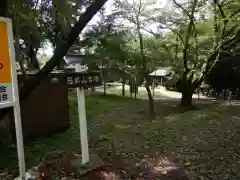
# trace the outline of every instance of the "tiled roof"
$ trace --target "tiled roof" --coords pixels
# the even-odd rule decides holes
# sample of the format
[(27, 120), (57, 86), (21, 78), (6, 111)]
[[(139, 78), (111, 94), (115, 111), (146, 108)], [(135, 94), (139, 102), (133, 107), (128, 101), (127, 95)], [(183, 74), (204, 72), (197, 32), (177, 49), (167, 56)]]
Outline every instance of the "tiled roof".
[(167, 76), (170, 72), (171, 74), (171, 69), (173, 68), (169, 67), (161, 67), (163, 68), (158, 68), (158, 69), (149, 74), (149, 76), (158, 76), (162, 77)]

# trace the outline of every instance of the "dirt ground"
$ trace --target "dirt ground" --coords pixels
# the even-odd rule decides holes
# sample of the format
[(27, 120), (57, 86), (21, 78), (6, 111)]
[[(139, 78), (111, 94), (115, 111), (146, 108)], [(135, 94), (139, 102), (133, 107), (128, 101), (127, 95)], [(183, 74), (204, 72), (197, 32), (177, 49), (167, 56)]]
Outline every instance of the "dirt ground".
[[(200, 180), (217, 179), (224, 180), (229, 178), (235, 180), (239, 179), (239, 174), (240, 170), (238, 164), (240, 162), (239, 141), (240, 134), (239, 130), (240, 124), (240, 120), (239, 107), (232, 107), (220, 106), (208, 101), (202, 101), (197, 104), (196, 108), (190, 109), (178, 107), (178, 102), (167, 102), (162, 101), (156, 102), (156, 114), (153, 119), (148, 113), (148, 104), (143, 100), (130, 100), (114, 107), (105, 109), (98, 112), (94, 112), (94, 117), (89, 123), (89, 143), (90, 153), (98, 156), (102, 162), (95, 167), (85, 173), (79, 172), (80, 161), (75, 159), (80, 157), (79, 143), (79, 139), (75, 139), (75, 143), (74, 148), (62, 153), (54, 153), (51, 155), (44, 156), (44, 159), (38, 159), (28, 165), (28, 168), (38, 164), (39, 175), (44, 175), (39, 180), (61, 179), (74, 180), (124, 180), (128, 179), (133, 180), (137, 179), (152, 180)], [(17, 175), (17, 169), (15, 173), (11, 172), (11, 177), (6, 175), (0, 179), (10, 180)], [(76, 112), (74, 103), (72, 109), (72, 115)], [(104, 98), (100, 104), (107, 103)], [(113, 103), (110, 98), (109, 102)]]

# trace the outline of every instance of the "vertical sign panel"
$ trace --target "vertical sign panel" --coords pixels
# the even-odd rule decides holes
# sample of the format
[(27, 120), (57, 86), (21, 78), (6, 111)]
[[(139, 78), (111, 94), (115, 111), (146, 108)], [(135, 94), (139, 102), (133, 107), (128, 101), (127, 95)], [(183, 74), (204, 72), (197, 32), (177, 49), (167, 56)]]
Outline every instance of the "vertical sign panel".
[(0, 109), (2, 108), (13, 107), (14, 111), (15, 126), (16, 132), (17, 145), (18, 157), (19, 167), (20, 179), (25, 179), (25, 163), (23, 143), (22, 128), (20, 108), (17, 79), (16, 66), (15, 55), (13, 34), (12, 27), (12, 23), (10, 19), (2, 18), (0, 16)]
[(8, 26), (7, 22), (1, 21), (0, 22), (0, 41), (1, 39), (0, 48), (0, 105), (6, 103), (10, 103), (14, 101), (13, 94), (12, 74), (11, 70), (10, 51), (8, 41)]

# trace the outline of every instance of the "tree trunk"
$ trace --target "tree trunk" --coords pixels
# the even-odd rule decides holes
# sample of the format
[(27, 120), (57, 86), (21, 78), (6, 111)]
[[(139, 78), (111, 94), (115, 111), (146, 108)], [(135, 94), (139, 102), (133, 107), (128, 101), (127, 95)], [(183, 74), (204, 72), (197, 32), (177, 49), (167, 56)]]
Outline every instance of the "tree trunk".
[(151, 91), (148, 85), (145, 86), (147, 87), (145, 87), (147, 91), (148, 95), (149, 107), (149, 111), (151, 115), (154, 115), (155, 111), (154, 113), (154, 101), (152, 96)]
[(19, 89), (21, 88), (27, 77), (26, 75), (26, 71), (24, 65), (24, 58), (22, 54), (20, 52), (19, 37), (16, 37), (15, 40), (14, 44), (15, 52), (15, 59), (19, 64), (20, 70), (22, 74), (23, 78), (23, 82), (22, 80), (21, 84), (19, 84)]
[[(148, 71), (147, 66), (147, 61), (144, 54), (144, 50), (143, 37), (140, 30), (141, 29), (140, 24), (139, 18), (138, 16), (136, 21), (137, 25), (137, 29), (139, 40), (140, 49), (142, 60), (142, 64), (144, 72), (144, 73), (149, 72)], [(148, 95), (149, 103), (149, 111), (152, 116), (154, 115), (154, 104), (153, 99), (150, 88), (149, 89), (150, 84), (149, 82), (148, 73), (147, 74), (145, 78), (146, 79), (146, 83), (145, 87), (147, 91)], [(140, 14), (140, 11), (139, 12)]]
[[(61, 45), (63, 38), (64, 40), (64, 36), (61, 36), (58, 29), (59, 29), (58, 26), (55, 28), (55, 33), (57, 34), (55, 38), (54, 37), (55, 41), (53, 48), (54, 46), (55, 48), (55, 50), (59, 48), (58, 47)], [(64, 68), (64, 60), (63, 59), (61, 60), (57, 63), (56, 68), (58, 70), (60, 70)], [(56, 22), (55, 23), (56, 25)]]
[(39, 49), (35, 48), (34, 49), (33, 43), (34, 39), (33, 41), (33, 36), (34, 35), (30, 34), (28, 39), (27, 42), (27, 47), (28, 49), (27, 54), (29, 59), (28, 66), (29, 69), (32, 70), (40, 69), (40, 67), (39, 63), (37, 59), (37, 50)]
[(101, 71), (103, 83), (104, 88), (103, 86), (104, 92), (104, 96), (106, 96), (106, 80), (105, 75), (104, 68), (101, 68)]
[(28, 54), (30, 60), (29, 65), (29, 69), (33, 70), (37, 70), (35, 69), (39, 70), (40, 68), (39, 62), (38, 62), (37, 58), (37, 54), (36, 50), (33, 49), (33, 47), (30, 47)]
[(188, 80), (187, 75), (186, 77), (187, 73), (186, 70), (182, 78), (177, 82), (176, 86), (179, 92), (183, 93), (182, 94), (180, 106), (192, 106), (192, 98), (193, 94), (197, 88), (197, 87), (192, 84), (190, 80)]
[(122, 96), (125, 97), (125, 80), (123, 80), (122, 83)]
[(108, 95), (106, 93), (106, 81), (104, 79), (104, 96)]
[(179, 105), (184, 106), (192, 106), (192, 100), (193, 92), (191, 91), (185, 91), (183, 92), (182, 93), (181, 104)]
[(207, 92), (207, 96), (210, 96), (210, 87), (208, 87)]
[(105, 65), (103, 61), (103, 58), (101, 61), (101, 70), (102, 78), (104, 85), (103, 83), (104, 87), (104, 96), (106, 96), (106, 78), (105, 74), (106, 76), (105, 71)]
[(199, 89), (201, 88), (197, 89), (198, 99), (199, 100), (200, 100), (200, 96), (201, 90)]
[(226, 100), (227, 100), (228, 93), (226, 89), (223, 91), (223, 99)]
[[(20, 90), (19, 95), (20, 103), (22, 103), (29, 95), (41, 82), (53, 69), (63, 58), (67, 53), (69, 49), (75, 41), (79, 36), (79, 35), (88, 23), (93, 17), (107, 1), (108, 0), (95, 0), (87, 9), (84, 14), (83, 14), (72, 28), (69, 34), (66, 38), (61, 44), (54, 52), (53, 56), (51, 58), (40, 71), (39, 73), (28, 79)], [(0, 11), (2, 11), (0, 15), (4, 15), (4, 7), (2, 7), (8, 1), (4, 0), (6, 1), (1, 2), (1, 8)], [(4, 116), (5, 116), (8, 111), (9, 110), (3, 109), (0, 114), (0, 119)]]
[(96, 88), (95, 87), (91, 87), (91, 92), (95, 92), (96, 90)]

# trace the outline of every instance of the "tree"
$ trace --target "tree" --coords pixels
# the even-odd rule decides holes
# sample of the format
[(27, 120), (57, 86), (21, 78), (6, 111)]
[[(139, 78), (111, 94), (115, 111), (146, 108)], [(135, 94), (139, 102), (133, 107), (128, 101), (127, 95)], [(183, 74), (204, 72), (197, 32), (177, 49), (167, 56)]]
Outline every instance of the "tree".
[[(108, 41), (110, 37), (118, 35), (117, 34), (118, 28), (115, 28), (114, 25), (115, 16), (114, 14), (106, 15), (105, 10), (104, 8), (99, 11), (100, 19), (95, 25), (92, 25), (92, 28), (84, 34), (85, 41), (89, 43), (85, 44), (84, 50), (86, 51), (86, 49), (90, 49), (94, 52), (92, 52), (93, 56), (90, 56), (90, 59), (88, 61), (88, 66), (97, 65), (99, 67), (101, 66), (100, 71), (101, 69), (101, 74), (104, 86), (104, 94), (106, 97), (106, 83), (108, 80), (109, 76), (109, 72), (111, 68), (111, 64), (112, 60), (111, 56), (108, 56), (112, 53), (108, 51), (109, 45), (108, 47), (109, 42)], [(91, 42), (88, 41), (90, 40)]]
[[(72, 28), (68, 35), (64, 38), (59, 46), (55, 51), (53, 55), (50, 59), (41, 70), (37, 74), (25, 81), (23, 85), (20, 90), (19, 95), (20, 103), (22, 103), (28, 96), (40, 83), (53, 69), (62, 59), (67, 53), (72, 44), (73, 44), (78, 37), (79, 35), (87, 24), (106, 2), (108, 0), (95, 0), (86, 10)], [(3, 109), (2, 113), (0, 117), (3, 117), (8, 111), (8, 109)]]
[[(71, 25), (75, 23), (82, 12), (82, 8), (89, 3), (89, 1), (73, 0), (64, 0), (60, 1), (56, 0), (43, 0), (39, 1), (31, 0), (13, 0), (8, 2), (8, 16), (12, 18), (13, 22), (15, 44), (16, 54), (16, 58), (19, 63), (21, 69), (24, 74), (25, 70), (24, 64), (27, 68), (25, 69), (39, 69), (39, 63), (37, 59), (37, 53), (39, 48), (43, 46), (46, 42), (50, 41), (54, 47), (60, 43), (61, 43), (61, 38), (69, 32)], [(58, 63), (58, 67), (59, 69), (62, 63)]]
[[(36, 18), (36, 17), (38, 13), (37, 6), (37, 2), (31, 1), (25, 1), (25, 3), (22, 2), (21, 5), (19, 0), (18, 0), (16, 6), (13, 6), (13, 17), (15, 33), (15, 46), (17, 49), (16, 54), (18, 58), (18, 62), (21, 64), (24, 60), (24, 57), (20, 57), (21, 53), (26, 55), (28, 58), (28, 60), (26, 64), (28, 70), (38, 69), (40, 68), (39, 63), (37, 59), (37, 54), (38, 50), (41, 46), (41, 42), (42, 40), (38, 31), (38, 22)], [(20, 43), (19, 39), (23, 40), (23, 43)]]
[[(175, 15), (166, 17), (164, 21), (159, 21), (160, 27), (169, 28), (177, 37), (177, 50), (175, 54), (176, 61), (174, 62), (183, 69), (177, 72), (178, 76), (176, 85), (178, 90), (182, 93), (181, 105), (186, 106), (192, 105), (192, 95), (205, 79), (207, 75), (218, 60), (220, 54), (224, 52), (233, 50), (239, 42), (240, 38), (240, 33), (239, 26), (236, 22), (236, 17), (238, 17), (240, 10), (239, 6), (233, 11), (228, 11), (229, 7), (238, 1), (221, 2), (216, 0), (212, 1), (190, 0), (182, 2), (173, 0), (174, 6), (178, 10), (173, 11)], [(206, 10), (206, 6), (210, 6), (212, 10), (211, 13), (213, 18), (201, 18), (203, 13), (207, 13)], [(212, 30), (206, 34), (203, 31), (203, 24), (208, 24), (212, 24)]]
[[(16, 53), (16, 59), (23, 73), (25, 72), (25, 69), (24, 64), (29, 66), (32, 69), (38, 69), (39, 65), (36, 56), (37, 51), (40, 46), (40, 39), (38, 31), (38, 27), (37, 22), (35, 17), (37, 13), (37, 6), (35, 1), (29, 0), (13, 0), (7, 2), (6, 16), (12, 19), (13, 23), (14, 42)], [(28, 61), (26, 64), (24, 61), (26, 58), (23, 57), (28, 57)]]
[(122, 79), (122, 84), (123, 86), (122, 91), (122, 95), (125, 96), (125, 84), (128, 79), (129, 81), (129, 75), (127, 71), (128, 52), (127, 49), (127, 32), (122, 29), (114, 30), (116, 29), (109, 29), (107, 32), (106, 29), (107, 29), (101, 22), (100, 26), (94, 26), (98, 28), (94, 29), (93, 29), (87, 33), (88, 38), (90, 37), (89, 35), (96, 37), (94, 38), (98, 37), (95, 43), (88, 46), (87, 45), (88, 50), (90, 48), (94, 48), (94, 52), (92, 56), (89, 57), (87, 61), (90, 68), (96, 64), (100, 65), (105, 68), (101, 69), (104, 80), (104, 93), (106, 96), (106, 86), (105, 82), (111, 77), (111, 79), (118, 80)]
[(227, 99), (227, 93), (229, 92), (234, 96), (238, 98), (239, 98), (240, 88), (239, 83), (240, 85), (240, 65), (239, 61), (240, 55), (235, 55), (232, 53), (223, 53), (219, 58), (219, 60), (212, 69), (208, 75), (206, 81), (210, 86), (211, 90), (215, 92), (214, 94), (210, 94), (218, 97), (222, 97), (221, 96), (225, 99)]
[[(53, 48), (55, 48), (61, 43), (61, 39), (68, 33), (70, 29), (72, 24), (74, 24), (82, 13), (84, 7), (85, 8), (88, 4), (89, 6), (89, 1), (73, 0), (64, 0), (60, 1), (56, 0), (52, 0), (52, 3), (49, 3), (49, 0), (42, 0), (39, 6), (39, 10), (40, 12), (38, 17), (38, 21), (40, 24), (40, 32), (41, 36), (43, 36), (45, 40), (48, 40), (51, 44)], [(57, 69), (61, 69), (63, 64), (62, 61), (57, 65)], [(79, 38), (75, 41), (74, 45), (78, 44), (79, 42)]]
[(103, 40), (102, 41), (101, 46), (96, 49), (97, 56), (102, 60), (104, 59), (103, 64), (101, 65), (105, 66), (104, 70), (108, 72), (108, 77), (119, 80), (121, 79), (122, 83), (122, 95), (125, 96), (125, 85), (127, 80), (129, 80), (129, 75), (126, 68), (128, 59), (127, 49), (127, 43), (125, 38), (125, 32), (124, 31), (120, 31), (118, 32), (114, 32), (114, 34), (110, 35)]
[(138, 60), (138, 64), (140, 64), (136, 67), (140, 68), (141, 75), (142, 77), (145, 81), (145, 87), (147, 91), (148, 95), (149, 103), (149, 110), (151, 114), (154, 114), (154, 104), (153, 99), (150, 88), (150, 84), (148, 74), (152, 71), (149, 67), (149, 62), (145, 55), (144, 49), (144, 45), (143, 36), (141, 30), (144, 26), (146, 22), (146, 18), (145, 20), (144, 15), (146, 11), (150, 11), (146, 8), (149, 3), (143, 3), (143, 1), (141, 0), (137, 0), (139, 1), (132, 0), (131, 2), (127, 1), (122, 1), (118, 0), (115, 4), (118, 10), (121, 14), (120, 18), (124, 20), (126, 20), (133, 26), (137, 36), (136, 36), (138, 44), (138, 48), (140, 53), (140, 57)]
[[(109, 38), (106, 42), (106, 51), (110, 52), (108, 55), (112, 62), (112, 65), (110, 71), (111, 74), (117, 76), (120, 80), (121, 78), (122, 86), (122, 95), (125, 96), (125, 85), (128, 81), (130, 85), (136, 87), (139, 85), (139, 74), (142, 73), (137, 70), (141, 69), (138, 66), (140, 58), (141, 57), (139, 53), (134, 50), (129, 42), (131, 42), (134, 40), (130, 38), (132, 37), (128, 37), (127, 34), (128, 31), (124, 31), (119, 32), (114, 36)], [(137, 92), (135, 90), (135, 99), (136, 97)]]
[(99, 0), (95, 1), (89, 6), (85, 12), (79, 19), (73, 27), (72, 27), (70, 32), (66, 38), (64, 38), (59, 46), (55, 51), (52, 57), (40, 71), (40, 72), (24, 83), (24, 84), (20, 91), (20, 100), (23, 100), (27, 98), (27, 97), (41, 81), (41, 80), (49, 74), (57, 64), (67, 53), (69, 49), (74, 42), (78, 37), (81, 32), (87, 24), (106, 2), (108, 0)]

